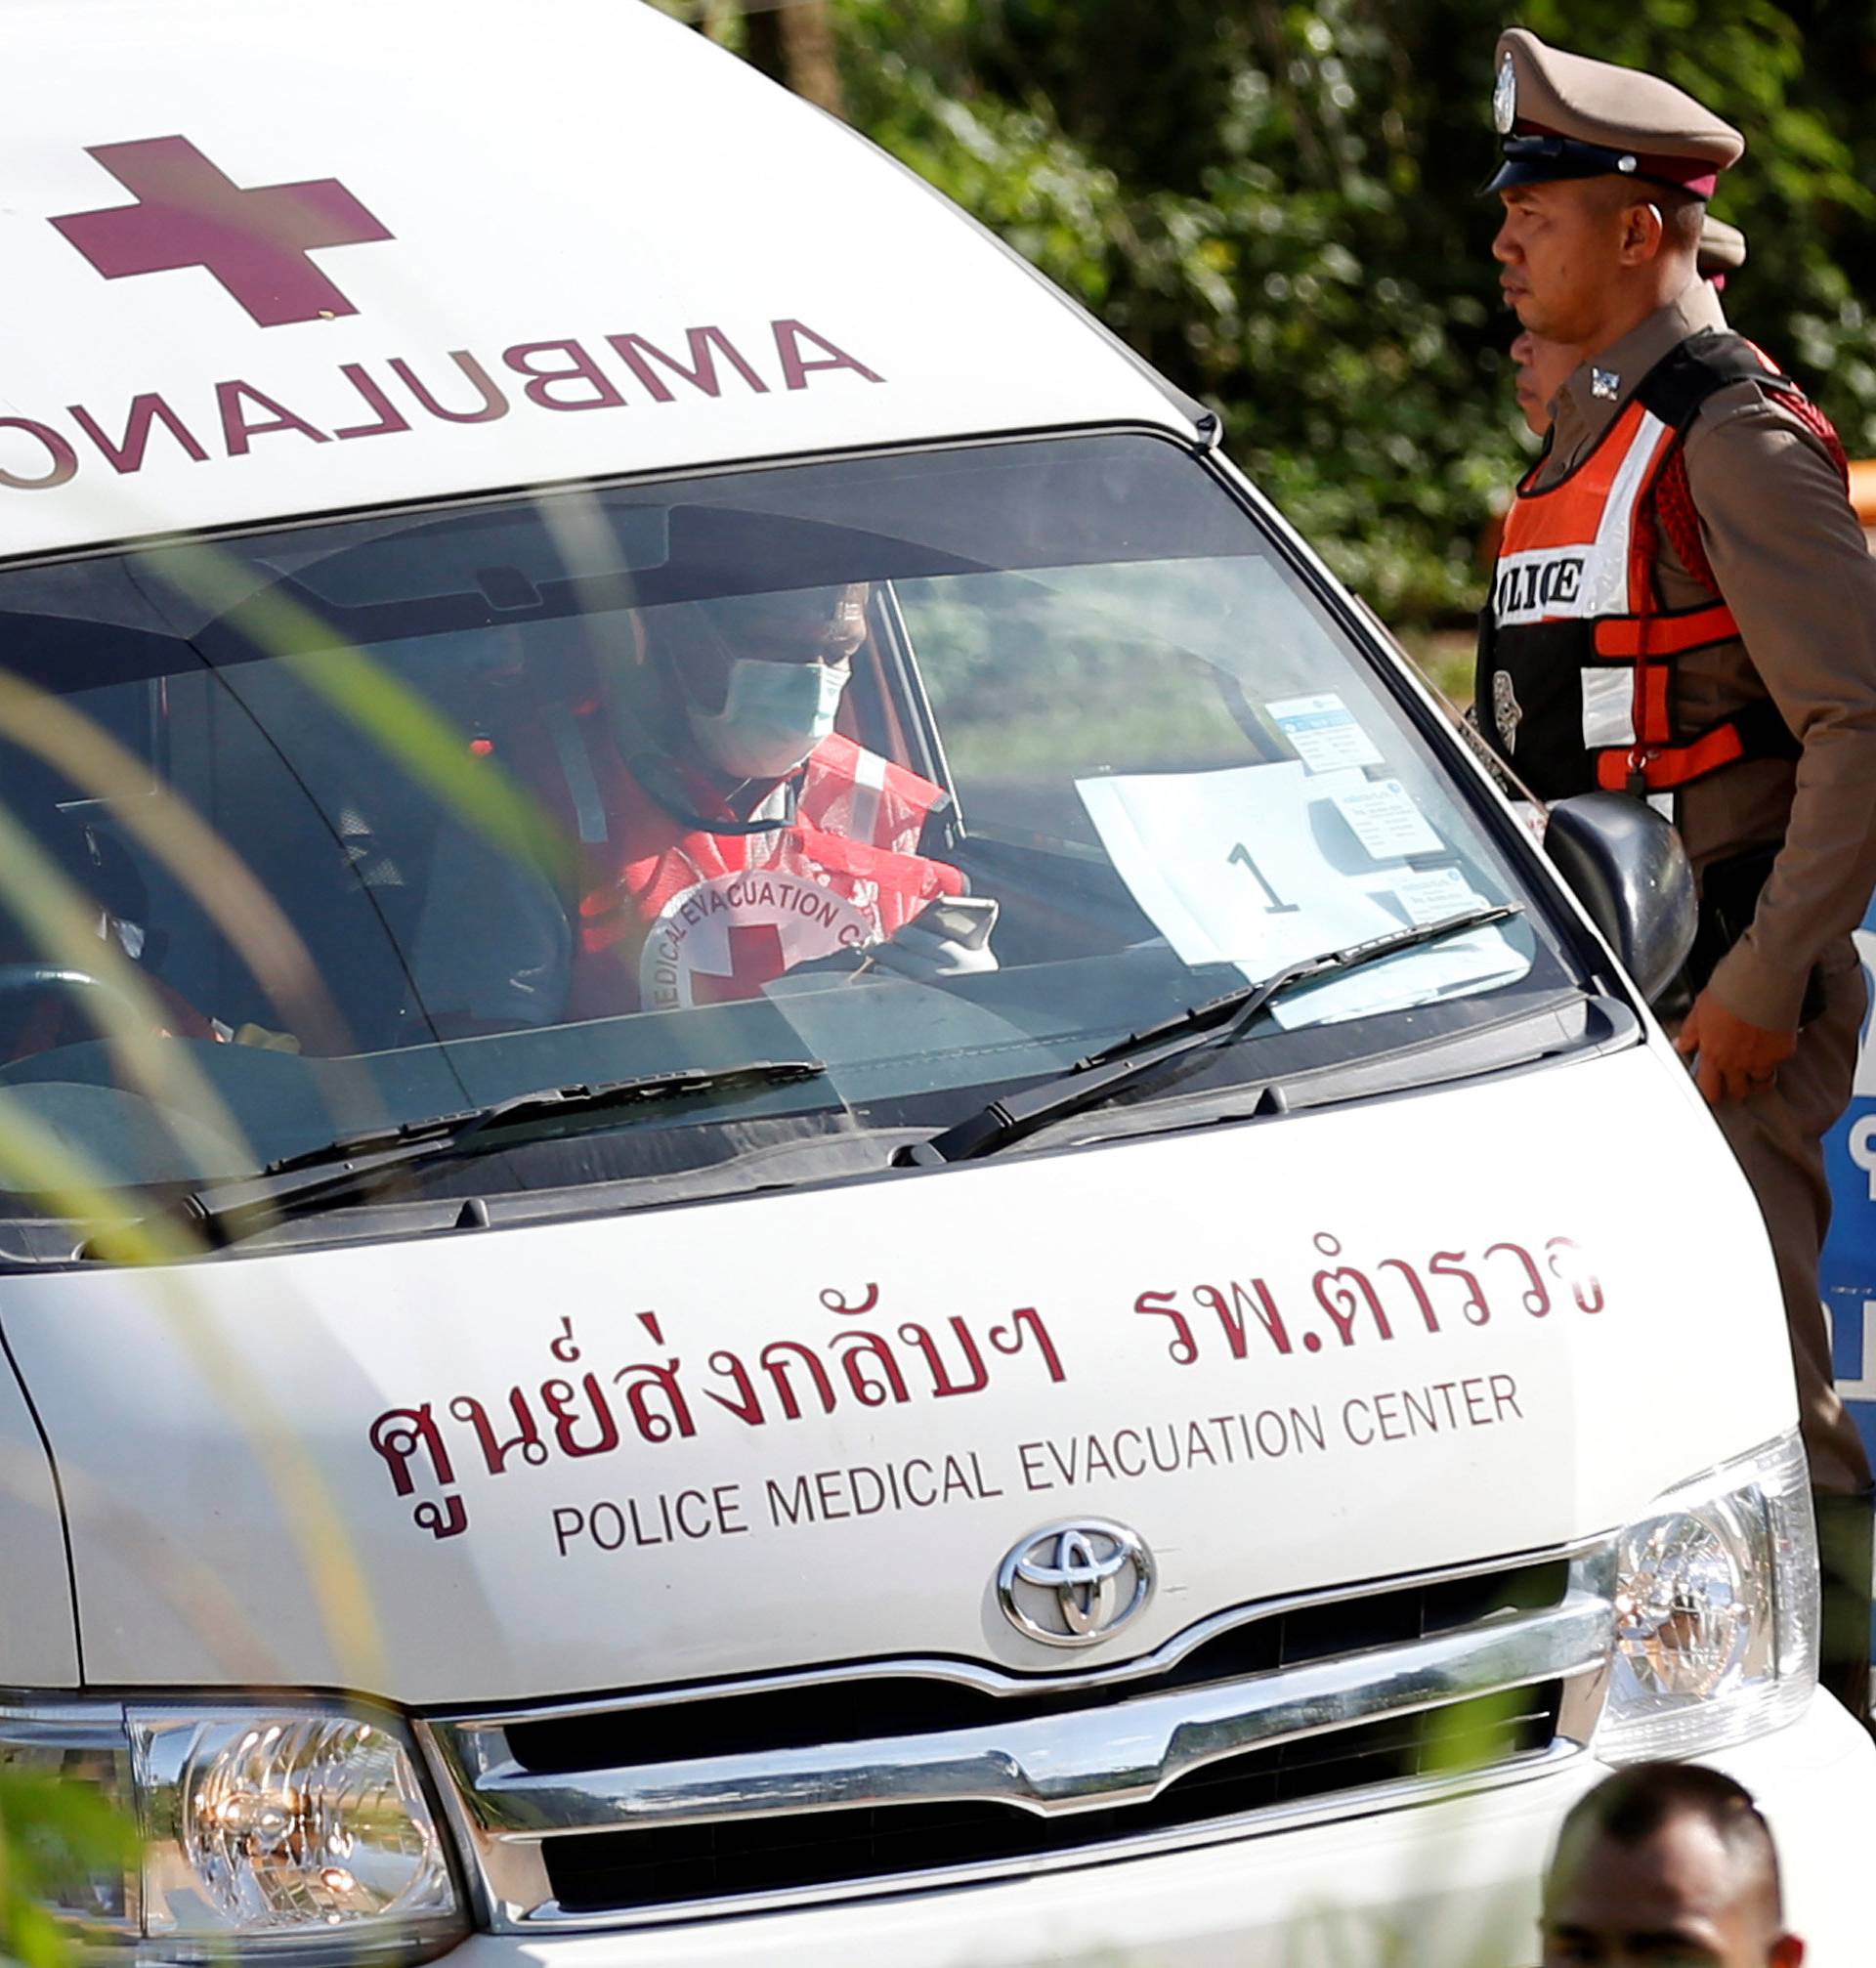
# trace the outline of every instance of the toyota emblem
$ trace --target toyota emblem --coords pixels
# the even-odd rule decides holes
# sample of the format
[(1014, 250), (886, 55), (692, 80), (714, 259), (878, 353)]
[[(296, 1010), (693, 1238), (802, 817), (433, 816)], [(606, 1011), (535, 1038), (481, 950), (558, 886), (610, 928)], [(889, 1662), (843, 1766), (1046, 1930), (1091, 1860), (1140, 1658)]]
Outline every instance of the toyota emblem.
[(1157, 1582), (1154, 1561), (1142, 1538), (1126, 1526), (1107, 1519), (1087, 1519), (1053, 1523), (1030, 1534), (1007, 1553), (998, 1571), (998, 1595), (1004, 1615), (1023, 1636), (1056, 1647), (1087, 1647), (1110, 1639), (1145, 1608)]

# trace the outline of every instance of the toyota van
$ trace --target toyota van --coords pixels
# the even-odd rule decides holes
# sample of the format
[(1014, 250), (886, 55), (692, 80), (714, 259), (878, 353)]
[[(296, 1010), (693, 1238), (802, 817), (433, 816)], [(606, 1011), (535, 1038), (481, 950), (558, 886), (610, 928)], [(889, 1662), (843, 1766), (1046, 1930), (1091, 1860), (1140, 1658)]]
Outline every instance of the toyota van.
[[(675, 21), (630, 1), (4, 0), (0, 370), (0, 1774), (90, 1785), (135, 1820), (140, 1854), (43, 1872), (53, 1910), (103, 1960), (600, 1964), (1529, 1963), (1539, 1877), (1561, 1813), (1611, 1767), (1661, 1755), (1716, 1762), (1764, 1801), (1819, 1968), (1862, 1963), (1856, 1843), (1876, 1815), (1876, 1750), (1816, 1684), (1817, 1561), (1777, 1285), (1753, 1201), (1648, 1009), (1686, 947), (1691, 884), (1666, 825), (1607, 794), (1556, 808), (1543, 849), (1370, 618), (1230, 460), (1218, 424), (916, 178)], [(681, 674), (692, 732), (756, 801), (707, 816), (664, 750)], [(806, 623), (810, 687), (770, 652)], [(813, 751), (775, 749), (804, 703)]]

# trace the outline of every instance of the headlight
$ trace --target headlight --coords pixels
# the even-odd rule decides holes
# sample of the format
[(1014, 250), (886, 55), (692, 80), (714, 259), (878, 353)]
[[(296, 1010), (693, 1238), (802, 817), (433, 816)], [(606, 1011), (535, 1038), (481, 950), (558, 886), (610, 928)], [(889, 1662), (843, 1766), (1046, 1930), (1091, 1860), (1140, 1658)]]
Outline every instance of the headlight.
[(1595, 1742), (1598, 1755), (1614, 1762), (1702, 1754), (1782, 1726), (1802, 1712), (1815, 1686), (1818, 1626), (1818, 1568), (1806, 1459), (1795, 1433), (1665, 1494), (1647, 1517), (1630, 1525), (1619, 1538), (1614, 1659), (1607, 1700)]
[(76, 1703), (41, 1708), (0, 1707), (0, 1766), (96, 1785), (133, 1818), (142, 1834), (141, 1861), (131, 1872), (61, 1879), (53, 1908), (93, 1943), (115, 1942), (140, 1959), (169, 1963), (224, 1959), (231, 1944), (309, 1965), (416, 1960), (454, 1945), (465, 1932), (444, 1848), (405, 1731), (393, 1717), (363, 1710), (286, 1703), (264, 1706)]

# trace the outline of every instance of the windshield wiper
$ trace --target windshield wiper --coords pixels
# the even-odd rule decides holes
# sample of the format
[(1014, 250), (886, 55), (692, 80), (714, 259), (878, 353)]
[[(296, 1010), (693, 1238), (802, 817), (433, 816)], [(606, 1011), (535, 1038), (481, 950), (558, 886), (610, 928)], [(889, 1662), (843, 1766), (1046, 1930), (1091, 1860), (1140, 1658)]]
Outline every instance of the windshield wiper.
[(270, 1164), (260, 1175), (203, 1185), (170, 1207), (163, 1215), (211, 1244), (226, 1245), (276, 1220), (380, 1188), (386, 1180), (446, 1158), (503, 1146), (493, 1132), (539, 1119), (575, 1119), (661, 1101), (748, 1091), (824, 1077), (828, 1069), (820, 1060), (754, 1060), (721, 1068), (680, 1068), (619, 1081), (539, 1089), (478, 1107), (341, 1138)]
[(1511, 920), (1522, 913), (1518, 905), (1499, 905), (1472, 910), (1346, 947), (1298, 960), (1261, 981), (1195, 1005), (1174, 1017), (1116, 1041), (1036, 1087), (993, 1101), (980, 1112), (927, 1139), (900, 1149), (892, 1160), (898, 1167), (932, 1167), (994, 1154), (1054, 1121), (1106, 1101), (1180, 1057), (1237, 1038), (1279, 1000), (1304, 985), (1470, 931)]

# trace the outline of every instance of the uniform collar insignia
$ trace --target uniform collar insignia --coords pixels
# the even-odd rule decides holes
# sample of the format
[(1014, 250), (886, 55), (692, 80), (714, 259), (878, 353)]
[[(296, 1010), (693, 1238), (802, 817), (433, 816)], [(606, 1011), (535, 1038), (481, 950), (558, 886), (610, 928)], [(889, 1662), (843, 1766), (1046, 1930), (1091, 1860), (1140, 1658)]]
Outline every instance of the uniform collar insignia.
[(1594, 398), (1603, 401), (1615, 401), (1619, 397), (1621, 386), (1621, 376), (1618, 372), (1592, 366), (1591, 389)]

